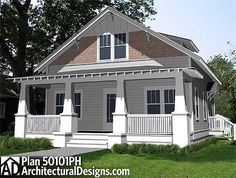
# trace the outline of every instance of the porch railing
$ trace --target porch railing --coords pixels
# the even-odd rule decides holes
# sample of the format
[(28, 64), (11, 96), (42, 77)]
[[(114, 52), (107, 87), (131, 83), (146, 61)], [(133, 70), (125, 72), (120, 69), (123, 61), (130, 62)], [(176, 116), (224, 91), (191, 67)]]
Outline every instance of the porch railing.
[(60, 129), (60, 115), (28, 115), (27, 118), (27, 132), (38, 133), (47, 133), (58, 132)]
[(210, 116), (209, 119), (209, 130), (212, 131), (219, 131), (224, 132), (222, 133), (228, 137), (232, 137), (233, 135), (234, 126), (235, 124), (233, 123), (227, 118), (218, 114), (214, 116)]
[(170, 114), (128, 114), (127, 118), (128, 122), (128, 127), (127, 131), (128, 133), (143, 134), (172, 134), (172, 115)]

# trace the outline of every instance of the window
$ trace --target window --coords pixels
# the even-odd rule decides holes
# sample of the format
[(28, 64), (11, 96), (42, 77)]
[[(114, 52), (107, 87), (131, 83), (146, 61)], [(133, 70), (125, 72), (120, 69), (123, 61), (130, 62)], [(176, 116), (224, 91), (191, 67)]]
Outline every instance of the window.
[(57, 93), (56, 96), (56, 115), (58, 115), (63, 112), (63, 108), (65, 95), (64, 93)]
[(113, 114), (111, 114), (115, 112), (116, 95), (116, 94), (107, 94), (107, 121), (108, 123), (112, 123), (113, 121)]
[(81, 94), (79, 93), (75, 93), (75, 104), (74, 102), (75, 108), (75, 113), (77, 113), (79, 118), (81, 117)]
[(100, 36), (100, 60), (112, 59), (111, 58), (111, 35), (102, 35), (104, 36)]
[(207, 119), (207, 107), (206, 102), (207, 100), (205, 92), (203, 90), (203, 113), (204, 121), (208, 120)]
[(165, 110), (165, 114), (170, 114), (174, 111), (175, 107), (175, 90), (164, 90), (164, 101), (165, 105), (164, 103)]
[(99, 37), (100, 42), (98, 43), (99, 45), (98, 49), (99, 51), (99, 60), (103, 61), (110, 60), (126, 59), (127, 58), (126, 53), (127, 41), (127, 37), (126, 33), (121, 33), (119, 34), (106, 34)]
[(126, 34), (124, 33), (120, 33), (122, 34), (115, 34), (115, 47), (114, 45), (115, 49), (115, 59), (122, 58), (126, 58)]
[[(64, 93), (57, 93), (56, 96), (56, 115), (58, 115), (63, 112), (63, 108), (65, 95)], [(78, 115), (78, 117), (81, 117), (81, 93), (75, 93), (74, 107), (75, 113), (79, 114)]]
[(199, 94), (195, 86), (195, 114), (196, 120), (199, 120)]
[(160, 114), (160, 90), (148, 90), (147, 93), (147, 113), (150, 114)]
[(5, 118), (5, 103), (4, 102), (0, 102), (0, 118)]

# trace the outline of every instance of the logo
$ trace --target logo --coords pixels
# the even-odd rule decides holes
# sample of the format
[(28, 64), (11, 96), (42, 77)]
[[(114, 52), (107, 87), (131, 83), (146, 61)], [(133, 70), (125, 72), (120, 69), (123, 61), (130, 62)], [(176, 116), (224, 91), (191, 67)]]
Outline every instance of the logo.
[(20, 157), (1, 157), (0, 160), (0, 175), (3, 176), (8, 176), (19, 175), (20, 170), (21, 166), (20, 161)]

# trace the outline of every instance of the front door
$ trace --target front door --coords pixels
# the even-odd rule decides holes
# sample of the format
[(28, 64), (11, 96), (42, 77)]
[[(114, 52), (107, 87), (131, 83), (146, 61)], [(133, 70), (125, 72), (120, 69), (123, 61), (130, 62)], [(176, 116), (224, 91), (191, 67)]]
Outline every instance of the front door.
[(116, 91), (113, 89), (107, 89), (105, 90), (104, 91), (104, 130), (107, 131), (112, 131), (113, 129), (113, 115), (114, 114), (111, 114), (115, 112), (116, 96)]

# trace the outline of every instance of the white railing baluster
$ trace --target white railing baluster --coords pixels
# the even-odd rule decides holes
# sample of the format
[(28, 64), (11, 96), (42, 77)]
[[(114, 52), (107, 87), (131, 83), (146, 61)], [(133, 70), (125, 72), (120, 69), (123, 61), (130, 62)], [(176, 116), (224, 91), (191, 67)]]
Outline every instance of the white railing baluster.
[[(216, 114), (218, 115), (208, 117), (209, 123), (209, 130), (212, 131), (219, 131), (223, 132), (224, 135), (228, 137), (232, 137), (233, 135), (232, 136), (232, 131), (234, 127), (234, 123), (233, 123), (227, 118), (223, 116)], [(233, 131), (236, 132), (236, 130)]]
[(172, 115), (170, 114), (128, 114), (128, 118), (127, 116), (128, 122), (128, 133), (141, 134), (172, 134)]
[(28, 115), (27, 118), (27, 132), (38, 133), (50, 133), (59, 131), (60, 127), (60, 116), (58, 115)]

